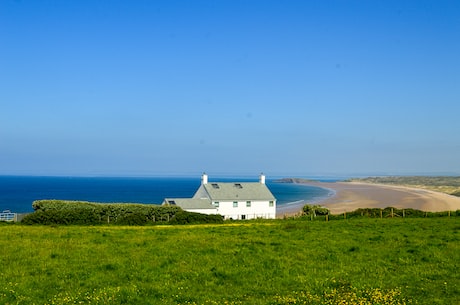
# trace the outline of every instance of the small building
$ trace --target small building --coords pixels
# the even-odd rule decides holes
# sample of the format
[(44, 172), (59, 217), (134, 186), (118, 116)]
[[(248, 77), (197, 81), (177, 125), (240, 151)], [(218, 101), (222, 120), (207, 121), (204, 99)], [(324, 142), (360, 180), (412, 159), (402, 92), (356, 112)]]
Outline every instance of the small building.
[(226, 219), (241, 219), (239, 220), (261, 218), (272, 219), (276, 218), (276, 199), (268, 188), (265, 183), (265, 177), (262, 173), (259, 178), (259, 182), (208, 182), (208, 178), (207, 174), (203, 174), (200, 186), (192, 198), (166, 198), (162, 205), (175, 205), (180, 207), (186, 211), (207, 214), (220, 214)]
[(19, 219), (17, 219), (17, 214), (15, 213), (13, 213), (9, 210), (5, 210), (0, 213), (0, 221), (11, 222), (15, 222)]

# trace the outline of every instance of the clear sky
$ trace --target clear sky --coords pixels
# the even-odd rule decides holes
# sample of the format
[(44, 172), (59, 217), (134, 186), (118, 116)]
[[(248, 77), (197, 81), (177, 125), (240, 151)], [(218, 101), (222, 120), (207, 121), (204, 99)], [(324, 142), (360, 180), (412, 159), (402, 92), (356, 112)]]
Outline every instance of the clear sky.
[(460, 1), (388, 0), (351, 1), (277, 1), (263, 0), (195, 1), (1, 0), (0, 5), (0, 174), (68, 175), (198, 175), (205, 171), (210, 174), (282, 176), (404, 174), (460, 174)]

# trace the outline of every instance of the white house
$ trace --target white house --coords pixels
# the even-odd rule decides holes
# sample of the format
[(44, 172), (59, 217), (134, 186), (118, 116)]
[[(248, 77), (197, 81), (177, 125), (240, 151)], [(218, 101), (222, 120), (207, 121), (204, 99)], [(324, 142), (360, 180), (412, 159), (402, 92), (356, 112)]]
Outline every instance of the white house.
[(5, 210), (0, 213), (0, 221), (12, 222), (16, 222), (18, 219), (17, 214), (15, 213), (13, 213), (9, 210)]
[(203, 173), (201, 185), (192, 198), (166, 198), (162, 205), (176, 205), (187, 211), (208, 214), (220, 214), (226, 219), (240, 219), (269, 218), (273, 219), (276, 218), (276, 199), (265, 184), (265, 177), (262, 173), (259, 178), (259, 182), (208, 182), (208, 176)]

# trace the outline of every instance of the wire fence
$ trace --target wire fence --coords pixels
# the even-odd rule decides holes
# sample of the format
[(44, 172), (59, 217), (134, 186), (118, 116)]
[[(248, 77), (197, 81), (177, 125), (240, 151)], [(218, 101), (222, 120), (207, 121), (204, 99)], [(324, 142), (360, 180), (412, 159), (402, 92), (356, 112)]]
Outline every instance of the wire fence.
[(383, 219), (390, 218), (424, 218), (445, 217), (449, 218), (454, 217), (460, 217), (460, 210), (453, 211), (433, 212), (424, 211), (412, 209), (400, 209), (392, 207), (388, 207), (386, 208), (366, 208), (358, 209), (354, 211), (345, 211), (339, 214), (330, 214), (320, 215), (313, 212), (308, 214), (304, 213), (301, 213), (292, 217), (293, 218), (304, 218), (308, 220), (315, 221), (321, 221), (338, 220), (360, 218), (379, 218)]

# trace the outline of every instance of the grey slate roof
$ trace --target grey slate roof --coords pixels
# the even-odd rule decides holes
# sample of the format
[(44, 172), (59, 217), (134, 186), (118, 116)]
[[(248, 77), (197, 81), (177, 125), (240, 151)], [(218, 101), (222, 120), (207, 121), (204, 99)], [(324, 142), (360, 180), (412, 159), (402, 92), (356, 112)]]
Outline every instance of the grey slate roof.
[(216, 209), (211, 203), (211, 199), (205, 199), (185, 198), (166, 198), (163, 203), (164, 204), (176, 205), (185, 210), (186, 209)]
[(275, 198), (266, 185), (262, 183), (254, 182), (246, 182), (237, 183), (239, 182), (232, 183), (224, 182), (226, 183), (218, 182), (210, 182), (206, 184), (202, 184), (195, 194), (193, 198), (197, 199), (202, 198), (208, 198), (213, 201), (234, 200), (275, 200)]

